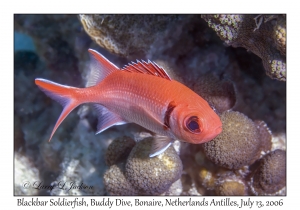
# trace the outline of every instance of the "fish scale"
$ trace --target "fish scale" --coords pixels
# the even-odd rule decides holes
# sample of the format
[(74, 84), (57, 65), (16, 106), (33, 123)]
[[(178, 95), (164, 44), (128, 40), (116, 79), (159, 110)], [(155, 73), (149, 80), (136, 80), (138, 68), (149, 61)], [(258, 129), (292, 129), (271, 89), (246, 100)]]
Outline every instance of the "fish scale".
[[(117, 90), (115, 90), (114, 84), (120, 81), (127, 81), (127, 77), (131, 78), (133, 73), (121, 72), (124, 74), (112, 75), (108, 76), (98, 88), (102, 90), (99, 99), (100, 100), (92, 101), (102, 104), (113, 112), (123, 117), (126, 121), (130, 122), (134, 122), (146, 128), (150, 128), (149, 130), (155, 131), (155, 133), (166, 134), (162, 127), (163, 121), (163, 114), (169, 101), (162, 103), (160, 99), (165, 95), (163, 90), (158, 94), (153, 91), (149, 91), (148, 87), (140, 88), (141, 84), (136, 82), (131, 85), (131, 83), (121, 83)], [(138, 114), (138, 110), (136, 110), (137, 114), (133, 114), (127, 110), (131, 107), (139, 105), (143, 110), (148, 110), (156, 120), (161, 122), (161, 126), (150, 122), (143, 114)], [(154, 80), (161, 79), (156, 77), (150, 78), (142, 74), (138, 74), (133, 76), (138, 80), (143, 82), (146, 78), (150, 83), (154, 78)], [(161, 89), (167, 89), (166, 85), (160, 85), (163, 83), (159, 83)], [(104, 88), (100, 87), (104, 85)], [(115, 103), (116, 100), (119, 103)], [(104, 97), (100, 97), (101, 95)]]

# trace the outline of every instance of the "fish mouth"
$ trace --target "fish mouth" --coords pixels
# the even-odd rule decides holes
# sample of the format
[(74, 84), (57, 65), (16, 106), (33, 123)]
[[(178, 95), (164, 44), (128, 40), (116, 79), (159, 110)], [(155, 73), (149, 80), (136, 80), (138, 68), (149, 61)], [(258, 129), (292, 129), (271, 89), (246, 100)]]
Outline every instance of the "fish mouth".
[(211, 134), (210, 132), (202, 141), (202, 143), (204, 143), (214, 139), (216, 137), (222, 132), (222, 126), (217, 127), (215, 130), (211, 130)]

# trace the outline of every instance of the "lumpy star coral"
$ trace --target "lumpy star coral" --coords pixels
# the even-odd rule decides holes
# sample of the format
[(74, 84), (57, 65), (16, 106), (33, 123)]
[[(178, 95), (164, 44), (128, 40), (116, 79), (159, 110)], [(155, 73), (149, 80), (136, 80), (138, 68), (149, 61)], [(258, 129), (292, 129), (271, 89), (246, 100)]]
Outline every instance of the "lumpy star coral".
[(243, 166), (252, 164), (255, 160), (259, 158), (260, 152), (260, 145), (261, 145), (258, 132), (256, 127), (252, 120), (243, 114), (238, 112), (230, 111), (226, 111), (221, 115), (221, 119), (223, 126), (223, 130), (221, 134), (211, 141), (204, 144), (205, 153), (210, 160), (216, 164), (223, 167), (230, 169), (238, 169)]
[(286, 152), (282, 150), (275, 150), (264, 156), (259, 162), (259, 166), (254, 172), (251, 178), (251, 184), (250, 182), (252, 193), (256, 195), (269, 195), (284, 194), (284, 188), (286, 184)]
[(199, 78), (199, 80), (195, 84), (192, 89), (210, 103), (209, 104), (213, 107), (220, 113), (230, 109), (235, 105), (236, 101), (236, 96), (234, 86), (232, 82), (228, 80), (221, 80), (217, 78), (217, 77), (210, 74), (206, 74)]
[(107, 165), (111, 167), (107, 170), (104, 175), (104, 184), (107, 190), (110, 195), (137, 195), (138, 191), (133, 188), (133, 187), (126, 178), (124, 174), (125, 165), (125, 161), (129, 154), (135, 144), (135, 141), (129, 137), (125, 136), (116, 139), (111, 143), (107, 149), (105, 156), (105, 160)]
[(105, 158), (107, 166), (111, 166), (122, 160), (126, 159), (129, 154), (131, 150), (134, 146), (136, 142), (132, 139), (129, 137), (126, 136), (115, 139), (112, 143), (111, 143), (107, 149)]
[(166, 191), (172, 184), (174, 182), (180, 178), (182, 171), (182, 163), (179, 157), (176, 152), (172, 146), (170, 147), (162, 154), (152, 158), (149, 158), (150, 151), (152, 144), (152, 138), (148, 138), (136, 143), (138, 144), (134, 147), (129, 156), (126, 165), (126, 176), (130, 182), (133, 186), (146, 194), (151, 195), (158, 195)]
[(122, 164), (113, 165), (105, 172), (104, 177), (104, 184), (106, 188), (110, 195), (124, 196), (129, 195), (138, 195), (138, 191), (133, 188), (133, 187), (126, 178), (124, 174), (124, 163), (120, 163)]
[(260, 57), (266, 70), (267, 75), (274, 79), (277, 79), (281, 81), (286, 81), (286, 62), (285, 53), (286, 19), (285, 15), (229, 15), (224, 14), (220, 15), (202, 15), (202, 17), (208, 24), (218, 35), (225, 43), (234, 47), (243, 47)]
[(260, 121), (256, 120), (254, 122), (258, 130), (260, 138), (261, 144), (261, 155), (263, 155), (269, 152), (271, 152), (270, 151), (272, 147), (272, 134), (266, 123), (264, 121)]
[[(151, 158), (149, 156), (152, 143), (152, 137), (139, 141), (133, 148), (127, 158), (129, 147), (123, 144), (125, 142), (132, 146), (131, 141), (134, 141), (127, 137), (117, 139), (110, 145), (106, 154), (106, 161), (110, 164), (110, 168), (105, 173), (104, 178), (104, 182), (106, 189), (110, 195), (159, 195), (163, 193), (170, 195), (171, 194), (177, 194), (181, 192), (181, 182), (175, 183), (180, 177), (182, 172), (182, 163), (173, 146), (169, 147), (165, 152), (155, 157)], [(123, 157), (117, 164), (116, 157), (117, 153), (119, 157)], [(173, 182), (175, 185), (171, 188)], [(116, 151), (112, 151), (113, 148)]]

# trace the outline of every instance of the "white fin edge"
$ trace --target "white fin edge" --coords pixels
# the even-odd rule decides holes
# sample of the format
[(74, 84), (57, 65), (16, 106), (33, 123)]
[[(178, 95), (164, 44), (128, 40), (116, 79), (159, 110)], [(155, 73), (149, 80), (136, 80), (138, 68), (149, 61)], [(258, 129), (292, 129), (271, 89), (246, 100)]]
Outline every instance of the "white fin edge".
[(161, 154), (167, 149), (171, 146), (174, 141), (174, 140), (167, 136), (163, 136), (157, 135), (158, 136), (154, 136), (154, 140), (153, 143), (149, 157), (154, 157)]

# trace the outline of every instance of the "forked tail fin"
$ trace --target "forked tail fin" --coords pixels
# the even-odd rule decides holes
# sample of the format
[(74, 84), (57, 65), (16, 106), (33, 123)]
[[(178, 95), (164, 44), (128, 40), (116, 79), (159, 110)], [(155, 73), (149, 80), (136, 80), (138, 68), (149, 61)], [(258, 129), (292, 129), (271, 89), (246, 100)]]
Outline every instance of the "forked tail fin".
[(43, 79), (37, 78), (36, 80), (35, 78), (35, 83), (46, 95), (60, 103), (63, 107), (63, 110), (56, 123), (51, 134), (49, 141), (49, 143), (51, 139), (58, 127), (71, 111), (83, 102), (80, 99), (80, 88), (78, 88), (62, 85)]

